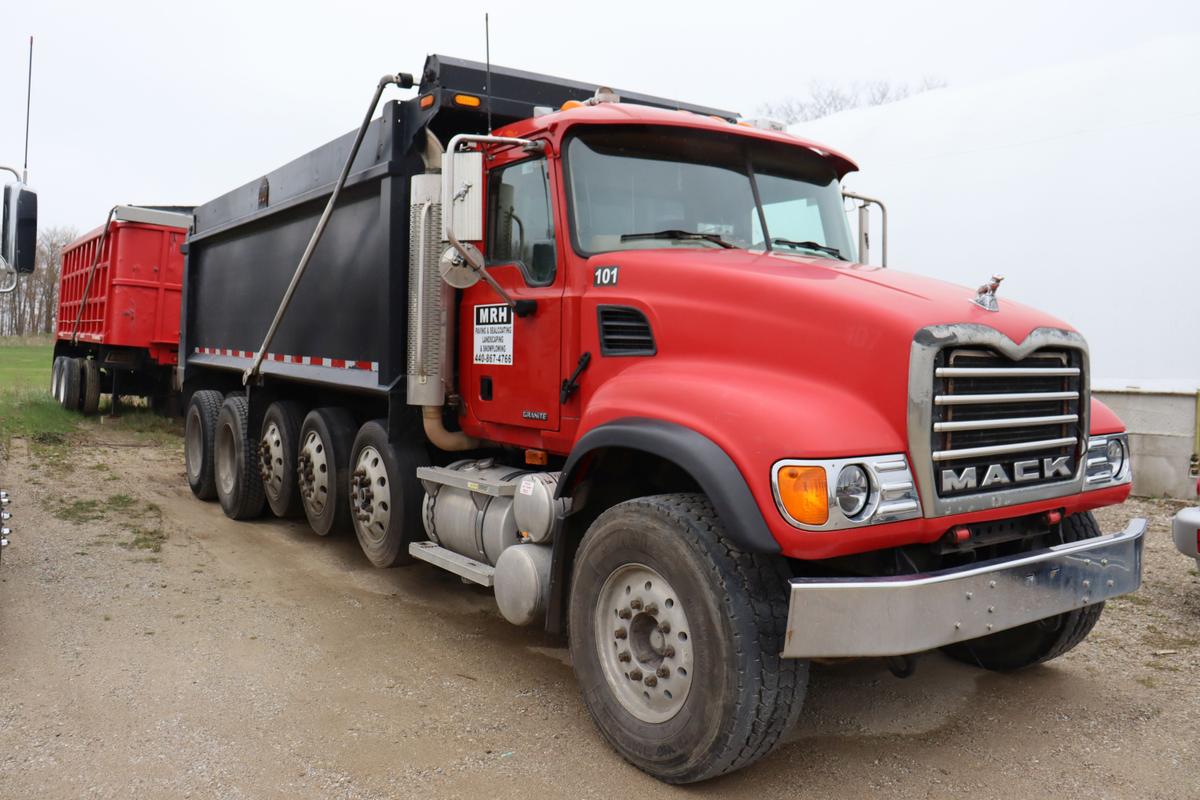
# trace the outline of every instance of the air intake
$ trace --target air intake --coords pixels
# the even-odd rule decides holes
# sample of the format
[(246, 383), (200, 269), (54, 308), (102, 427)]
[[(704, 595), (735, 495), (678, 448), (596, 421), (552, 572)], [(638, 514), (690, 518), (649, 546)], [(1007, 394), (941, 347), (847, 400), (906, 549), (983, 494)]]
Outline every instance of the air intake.
[(639, 309), (623, 306), (611, 306), (603, 305), (598, 307), (600, 348), (602, 356), (652, 356), (656, 354), (656, 347), (651, 327), (644, 314)]

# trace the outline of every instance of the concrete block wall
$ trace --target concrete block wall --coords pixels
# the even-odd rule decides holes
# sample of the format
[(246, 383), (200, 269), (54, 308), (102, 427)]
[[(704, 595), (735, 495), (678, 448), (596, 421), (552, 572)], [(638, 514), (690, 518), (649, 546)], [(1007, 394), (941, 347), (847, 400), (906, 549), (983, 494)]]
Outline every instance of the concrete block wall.
[(1124, 422), (1129, 432), (1134, 474), (1132, 491), (1136, 495), (1188, 499), (1197, 498), (1197, 457), (1197, 429), (1200, 404), (1197, 393), (1185, 391), (1166, 391), (1131, 388), (1108, 388), (1096, 387), (1092, 394), (1113, 410)]

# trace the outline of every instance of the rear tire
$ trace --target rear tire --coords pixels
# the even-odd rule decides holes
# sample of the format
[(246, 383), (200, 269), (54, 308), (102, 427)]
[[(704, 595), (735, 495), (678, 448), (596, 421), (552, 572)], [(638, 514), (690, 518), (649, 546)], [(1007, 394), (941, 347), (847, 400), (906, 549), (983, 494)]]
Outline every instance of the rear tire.
[(227, 517), (237, 520), (248, 520), (261, 515), (265, 501), (263, 488), (258, 469), (256, 441), (249, 435), (249, 404), (246, 396), (234, 395), (225, 399), (217, 418), (214, 452), (214, 472), (218, 499)]
[(741, 552), (725, 538), (722, 525), (708, 499), (699, 494), (671, 494), (629, 500), (603, 512), (590, 527), (576, 554), (570, 601), (569, 649), (586, 705), (603, 737), (629, 762), (666, 783), (688, 783), (707, 779), (747, 766), (769, 753), (796, 722), (805, 697), (809, 662), (781, 658), (787, 621), (789, 572), (783, 558)]
[(352, 521), (361, 548), (373, 565), (383, 568), (409, 564), (414, 561), (408, 550), (409, 544), (424, 538), (424, 529), (421, 520), (422, 488), (416, 477), (416, 468), (429, 465), (428, 454), (422, 446), (410, 442), (390, 443), (384, 421), (372, 420), (363, 425), (354, 441), (350, 492)]
[(63, 363), (66, 357), (58, 356), (53, 359), (51, 381), (51, 395), (56, 401), (60, 401), (60, 385), (63, 372)]
[(189, 401), (185, 419), (185, 470), (191, 490), (198, 499), (208, 501), (217, 497), (214, 470), (214, 448), (217, 420), (224, 397), (220, 391), (202, 390), (193, 393)]
[(298, 517), (302, 512), (297, 473), (297, 459), (300, 430), (304, 417), (304, 408), (296, 401), (276, 401), (269, 406), (263, 420), (258, 448), (258, 465), (267, 503), (274, 515), (281, 518)]
[(72, 358), (66, 358), (64, 362), (63, 373), (60, 379), (60, 406), (69, 411), (79, 411), (82, 403), (82, 365), (80, 359)]
[(93, 415), (98, 411), (101, 389), (101, 376), (99, 367), (96, 360), (86, 358), (81, 360), (82, 366), (82, 397), (81, 406), (83, 414), (87, 416)]
[(297, 464), (298, 479), (303, 509), (313, 531), (322, 537), (333, 532), (343, 532), (351, 527), (349, 504), (350, 457), (357, 427), (351, 414), (343, 408), (329, 407), (311, 410), (305, 418), (300, 431)]
[[(1084, 640), (1098, 622), (1104, 608), (1102, 602), (986, 636), (941, 648), (949, 657), (967, 664), (994, 671), (1011, 671), (1046, 662), (1065, 654)], [(1063, 544), (1101, 536), (1101, 530), (1092, 513), (1067, 515), (1061, 522)]]

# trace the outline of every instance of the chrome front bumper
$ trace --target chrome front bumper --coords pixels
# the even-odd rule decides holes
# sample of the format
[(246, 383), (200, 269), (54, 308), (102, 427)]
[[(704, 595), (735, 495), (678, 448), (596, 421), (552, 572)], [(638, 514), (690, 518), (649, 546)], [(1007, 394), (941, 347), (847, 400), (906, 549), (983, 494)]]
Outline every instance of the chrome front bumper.
[(1001, 631), (1135, 591), (1141, 583), (1143, 537), (1148, 525), (1144, 519), (1133, 519), (1123, 532), (1058, 546), (1015, 557), (997, 559), (964, 567), (902, 577), (858, 578), (797, 578), (790, 581), (790, 604), (783, 656), (796, 658), (889, 656), (917, 653)]

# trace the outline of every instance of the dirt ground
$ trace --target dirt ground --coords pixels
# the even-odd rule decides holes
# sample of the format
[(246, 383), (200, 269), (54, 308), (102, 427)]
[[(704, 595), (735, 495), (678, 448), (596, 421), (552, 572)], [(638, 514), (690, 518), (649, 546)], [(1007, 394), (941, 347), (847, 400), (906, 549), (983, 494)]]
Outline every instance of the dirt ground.
[(581, 703), (563, 643), (535, 630), (515, 629), (500, 618), (489, 594), (427, 566), (381, 571), (368, 566), (352, 537), (320, 539), (300, 523), (228, 521), (217, 504), (195, 501), (185, 482), (179, 443), (99, 427), (91, 445), (49, 458), (17, 439), (0, 471), (0, 485), (13, 492), (16, 533), (0, 567), (0, 798), (389, 798), (393, 797), (548, 798), (711, 796), (760, 799), (801, 797), (1197, 798), (1200, 794), (1200, 577), (1170, 544), (1169, 521), (1178, 504), (1137, 500), (1099, 515), (1108, 531), (1136, 515), (1150, 516), (1144, 586), (1137, 595), (1113, 601), (1089, 641), (1055, 663), (1014, 675), (991, 675), (931, 654), (922, 658), (914, 678), (896, 680), (878, 660), (815, 666), (806, 710), (786, 745), (754, 768), (693, 788), (664, 787), (623, 762), (598, 738)]

